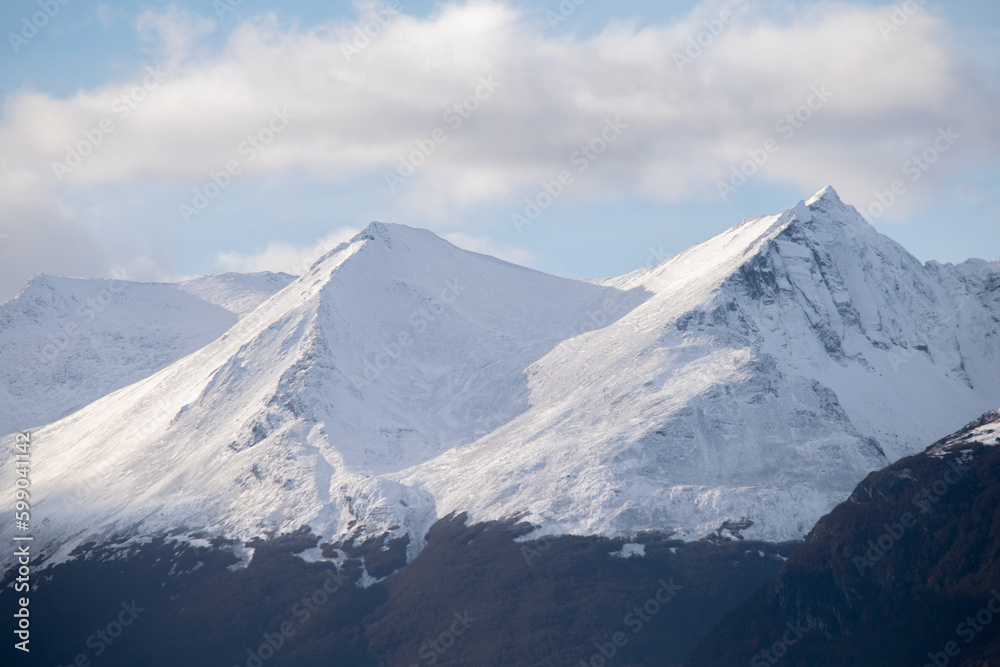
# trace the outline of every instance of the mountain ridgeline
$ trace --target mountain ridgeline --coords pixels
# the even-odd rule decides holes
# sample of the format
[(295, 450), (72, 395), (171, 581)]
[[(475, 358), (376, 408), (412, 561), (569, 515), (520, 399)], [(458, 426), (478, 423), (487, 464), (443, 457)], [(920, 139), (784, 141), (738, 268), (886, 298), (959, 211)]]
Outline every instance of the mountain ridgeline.
[[(193, 352), (190, 343), (174, 346), (175, 361), (37, 431), (36, 513), (39, 551), (59, 561), (79, 545), (123, 534), (160, 535), (188, 527), (244, 541), (308, 527), (325, 540), (405, 536), (415, 558), (431, 525), (444, 516), (465, 512), (472, 522), (501, 521), (525, 513), (545, 533), (622, 536), (653, 529), (688, 541), (712, 534), (726, 522), (748, 521), (744, 537), (775, 542), (800, 539), (864, 477), (1000, 403), (1000, 357), (995, 350), (1000, 317), (1000, 264), (973, 260), (958, 266), (921, 263), (871, 227), (829, 187), (780, 215), (753, 218), (652, 268), (593, 283), (561, 279), (456, 248), (429, 232), (377, 222), (315, 263), (306, 274), (236, 315), (212, 305), (235, 322)], [(130, 329), (127, 304), (111, 299), (103, 326)], [(29, 291), (0, 307), (4, 320), (23, 310)], [(118, 355), (142, 357), (151, 339), (129, 338), (137, 347)], [(81, 334), (68, 344), (87, 350), (99, 339)], [(110, 460), (125, 474), (103, 474)], [(14, 466), (6, 461), (0, 473), (8, 479)]]
[[(824, 652), (858, 660), (851, 638), (874, 655), (904, 655), (902, 624), (881, 649), (864, 632), (883, 613), (896, 613), (937, 640), (945, 630), (929, 621), (935, 608), (956, 612), (994, 583), (981, 554), (991, 554), (992, 528), (973, 529), (946, 512), (905, 522), (876, 508), (912, 483), (929, 484), (964, 452), (912, 455), (1000, 404), (1000, 264), (973, 259), (957, 265), (919, 262), (827, 188), (780, 214), (752, 218), (653, 267), (595, 282), (559, 278), (458, 248), (428, 231), (376, 222), (317, 261), (301, 277), (273, 274), (209, 276), (173, 285), (37, 277), (0, 309), (1, 421), (7, 431), (30, 428), (32, 564), (37, 615), (59, 619), (59, 633), (45, 636), (47, 662), (70, 664), (75, 647), (102, 644), (102, 664), (323, 664), (334, 653), (350, 664), (679, 665), (704, 634), (781, 570), (780, 576), (749, 601), (749, 616), (729, 618), (731, 636), (698, 647), (699, 665), (772, 659), (757, 653), (793, 639), (807, 662)], [(987, 522), (992, 449), (970, 445), (978, 464), (945, 499)], [(113, 647), (91, 629), (94, 615), (134, 620)], [(912, 535), (918, 556), (899, 546), (879, 558), (882, 530), (900, 546)], [(0, 482), (13, 488), (19, 464), (11, 457), (0, 462)], [(4, 551), (0, 571), (11, 584), (19, 563)], [(0, 541), (11, 543), (18, 528), (0, 522)]]

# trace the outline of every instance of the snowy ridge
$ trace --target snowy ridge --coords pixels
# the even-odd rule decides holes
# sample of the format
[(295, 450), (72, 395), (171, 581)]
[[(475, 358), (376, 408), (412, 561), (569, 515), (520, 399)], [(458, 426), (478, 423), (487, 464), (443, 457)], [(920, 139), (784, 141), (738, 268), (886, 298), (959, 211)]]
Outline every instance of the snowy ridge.
[(18, 296), (0, 305), (0, 435), (53, 422), (113, 391), (144, 378), (219, 337), (241, 317), (293, 280), (293, 276), (266, 273), (248, 275), (228, 274), (201, 277), (177, 284), (137, 283), (121, 280), (86, 280), (39, 275), (30, 280)]
[[(245, 539), (307, 525), (327, 539), (386, 532), (410, 536), (412, 557), (432, 522), (452, 512), (468, 512), (472, 521), (506, 518), (527, 511), (545, 532), (624, 535), (651, 528), (694, 540), (744, 518), (754, 523), (740, 534), (764, 540), (798, 539), (869, 472), (914, 451), (1000, 403), (1000, 265), (978, 261), (953, 265), (921, 264), (891, 240), (879, 234), (829, 188), (780, 215), (751, 219), (652, 268), (599, 282), (567, 281), (456, 248), (427, 231), (375, 222), (199, 350), (33, 434), (35, 457), (46, 461), (33, 482), (39, 495), (33, 516), (45, 521), (36, 540), (60, 557), (84, 540), (181, 529), (214, 531)], [(5, 463), (0, 480), (13, 474)]]
[(241, 317), (247, 315), (269, 298), (292, 282), (297, 277), (284, 273), (261, 272), (252, 274), (229, 273), (197, 277), (177, 283), (177, 289), (198, 297), (207, 302), (223, 308)]
[(943, 457), (956, 451), (961, 453), (963, 448), (973, 444), (992, 446), (1000, 445), (1000, 410), (995, 410), (984, 414), (981, 418), (970, 423), (956, 433), (935, 443), (929, 450), (929, 456)]
[[(106, 539), (116, 532), (157, 532), (187, 525), (245, 537), (312, 524), (323, 535), (338, 535), (360, 520), (368, 531), (404, 530), (417, 537), (435, 520), (433, 501), (422, 492), (374, 475), (426, 460), (457, 444), (470, 442), (492, 425), (524, 409), (527, 393), (519, 371), (571, 334), (580, 314), (615, 290), (546, 275), (458, 249), (428, 232), (374, 223), (351, 243), (334, 250), (302, 277), (237, 323), (225, 335), (145, 380), (111, 394), (35, 434), (35, 455), (57, 463), (38, 472), (33, 483), (42, 491), (33, 514), (51, 521), (50, 546), (63, 545), (62, 554), (84, 539)], [(81, 482), (89, 471), (102, 471)]]

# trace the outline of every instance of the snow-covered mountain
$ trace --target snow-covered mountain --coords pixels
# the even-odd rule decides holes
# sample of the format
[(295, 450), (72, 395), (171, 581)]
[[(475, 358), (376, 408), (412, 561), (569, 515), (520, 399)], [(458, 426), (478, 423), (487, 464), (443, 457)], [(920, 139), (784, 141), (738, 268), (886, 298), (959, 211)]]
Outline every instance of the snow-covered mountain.
[(239, 319), (295, 278), (286, 274), (263, 273), (246, 275), (229, 273), (198, 278), (175, 284), (136, 283), (122, 280), (83, 280), (40, 275), (29, 281), (18, 296), (0, 305), (0, 435), (47, 424), (71, 413), (106, 394), (144, 378), (219, 337)]
[(527, 369), (532, 408), (481, 439), (394, 477), (407, 484), (431, 491), (440, 513), (472, 507), (475, 516), (497, 516), (525, 509), (575, 531), (618, 534), (649, 528), (675, 530), (684, 537), (700, 537), (730, 519), (750, 518), (756, 524), (742, 534), (768, 540), (799, 538), (868, 472), (919, 449), (1000, 401), (1000, 265), (974, 261), (959, 266), (923, 265), (888, 238), (880, 235), (829, 188), (781, 215), (750, 220), (653, 268), (602, 283), (649, 296), (614, 323), (566, 342)]
[[(650, 528), (694, 539), (744, 517), (754, 523), (741, 534), (767, 540), (799, 538), (870, 472), (941, 437), (1000, 402), (1000, 264), (972, 260), (958, 266), (921, 263), (876, 231), (829, 188), (780, 215), (751, 219), (654, 267), (600, 282), (560, 279), (456, 248), (427, 231), (376, 222), (197, 351), (33, 434), (36, 544), (64, 556), (76, 544), (122, 532), (144, 534), (181, 529), (245, 538), (306, 525), (329, 540), (362, 533), (408, 535), (415, 554), (430, 523), (452, 512), (468, 511), (471, 520), (501, 519), (524, 512), (545, 531), (623, 535)], [(12, 478), (12, 465), (5, 463), (0, 479)]]

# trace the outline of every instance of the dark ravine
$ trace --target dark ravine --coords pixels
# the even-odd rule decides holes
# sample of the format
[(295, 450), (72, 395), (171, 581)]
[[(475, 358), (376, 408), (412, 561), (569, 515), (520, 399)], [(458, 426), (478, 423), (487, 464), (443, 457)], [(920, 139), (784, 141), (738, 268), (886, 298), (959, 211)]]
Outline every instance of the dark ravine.
[[(307, 563), (294, 554), (317, 545), (318, 539), (306, 530), (257, 543), (250, 565), (238, 570), (229, 543), (216, 539), (207, 548), (161, 538), (139, 546), (87, 545), (70, 561), (41, 571), (32, 599), (33, 626), (30, 661), (15, 664), (171, 667), (249, 667), (342, 665), (348, 667), (601, 665), (607, 654), (611, 665), (679, 665), (697, 641), (729, 611), (772, 578), (796, 544), (776, 545), (729, 539), (684, 543), (659, 534), (643, 534), (631, 540), (644, 546), (645, 556), (619, 557), (626, 540), (567, 536), (518, 542), (532, 527), (522, 522), (467, 524), (463, 516), (443, 518), (430, 531), (427, 545), (411, 563), (405, 565), (405, 542), (319, 545), (347, 556), (339, 569), (331, 563)], [(0, 594), (0, 613), (9, 618), (15, 606), (8, 578)], [(361, 589), (362, 557), (367, 574), (383, 580)], [(14, 665), (12, 644), (5, 641), (0, 662)]]
[(697, 646), (688, 663), (691, 667), (784, 665), (815, 667), (849, 665), (917, 665), (979, 667), (1000, 663), (1000, 412), (992, 412), (922, 453), (904, 459), (866, 478), (846, 501), (821, 520), (768, 585), (733, 612)]

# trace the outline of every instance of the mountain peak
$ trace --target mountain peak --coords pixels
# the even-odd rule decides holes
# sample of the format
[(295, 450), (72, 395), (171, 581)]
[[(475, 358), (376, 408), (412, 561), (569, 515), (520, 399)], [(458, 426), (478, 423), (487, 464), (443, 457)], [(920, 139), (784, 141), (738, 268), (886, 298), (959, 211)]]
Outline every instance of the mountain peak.
[(403, 224), (372, 221), (352, 240), (382, 240), (386, 241), (421, 238), (427, 239), (432, 238), (441, 238), (429, 230), (412, 227)]
[(845, 203), (832, 186), (826, 186), (808, 199), (800, 202), (785, 213), (793, 219), (805, 224), (811, 228), (825, 227), (831, 229), (835, 229), (847, 227), (865, 230), (869, 233), (876, 233), (855, 207)]
[(321, 266), (326, 266), (331, 258), (340, 257), (338, 264), (344, 260), (347, 255), (341, 255), (344, 251), (354, 246), (355, 250), (369, 241), (376, 241), (381, 242), (381, 246), (387, 248), (393, 248), (392, 240), (401, 238), (402, 234), (406, 232), (418, 233), (422, 231), (401, 224), (373, 221), (347, 241), (341, 243), (324, 254), (310, 266), (310, 272)]
[(418, 247), (434, 246), (443, 244), (448, 245), (446, 241), (429, 230), (396, 223), (388, 223), (376, 221), (372, 221), (349, 242), (352, 243), (360, 241), (378, 241), (382, 246), (389, 248), (413, 250)]
[(401, 228), (405, 226), (392, 223), (387, 223), (376, 221), (372, 221), (359, 233), (358, 237), (370, 240), (380, 239), (388, 239), (392, 234), (394, 228)]
[[(133, 525), (145, 532), (204, 525), (243, 540), (308, 524), (324, 539), (406, 533), (414, 557), (432, 521), (456, 511), (475, 521), (500, 520), (524, 512), (562, 532), (617, 535), (657, 529), (695, 540), (742, 516), (755, 521), (749, 538), (796, 540), (873, 469), (912, 451), (914, 444), (1000, 404), (1000, 369), (987, 326), (1000, 309), (978, 278), (945, 268), (930, 270), (868, 225), (828, 187), (782, 214), (752, 218), (647, 270), (604, 281), (573, 281), (538, 273), (457, 248), (429, 231), (375, 221), (244, 317), (207, 308), (204, 301), (234, 303), (226, 285), (198, 291), (198, 309), (179, 313), (199, 326), (192, 334), (167, 330), (170, 340), (194, 341), (136, 380), (38, 432), (48, 449), (40, 514), (54, 551)], [(57, 358), (48, 374), (54, 384), (108, 370), (104, 357), (143, 358), (165, 346), (161, 338), (136, 338), (134, 322), (163, 331), (185, 303), (154, 284), (95, 317), (101, 338), (80, 325), (75, 359)], [(16, 304), (48, 313), (29, 336), (12, 327), (25, 351), (0, 367), (18, 370), (91, 293), (68, 305)], [(64, 510), (61, 504), (79, 484), (79, 470), (107, 459), (130, 475), (101, 475), (100, 502)], [(163, 306), (134, 312), (150, 299), (153, 291)], [(13, 370), (0, 390), (18, 385)], [(221, 326), (202, 327), (213, 311)]]
[(810, 207), (816, 204), (824, 203), (833, 204), (844, 205), (838, 194), (832, 186), (828, 185), (813, 195), (812, 197), (805, 201), (805, 205)]

